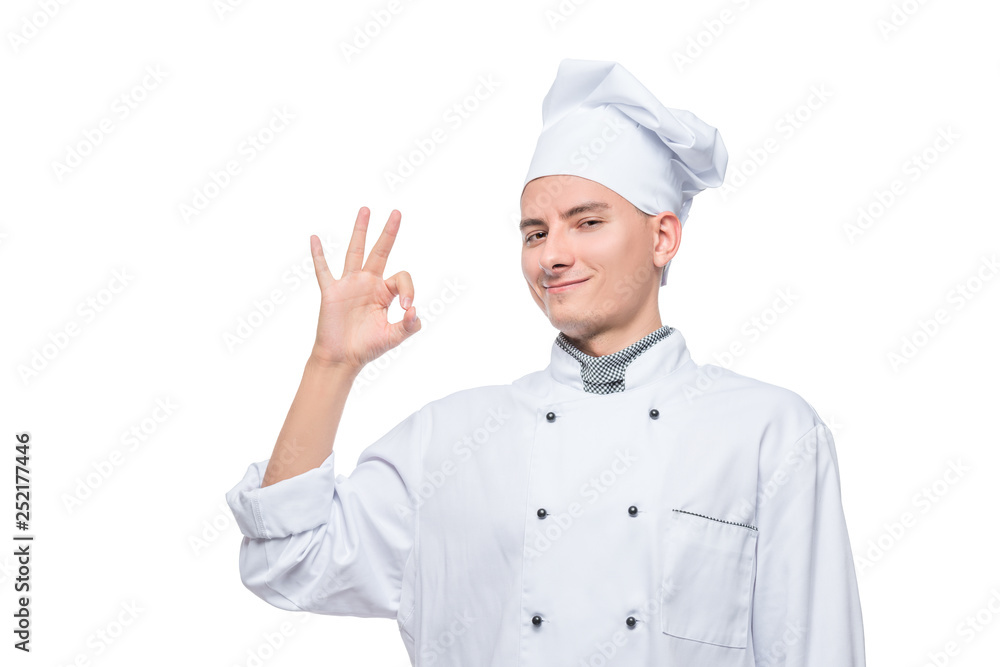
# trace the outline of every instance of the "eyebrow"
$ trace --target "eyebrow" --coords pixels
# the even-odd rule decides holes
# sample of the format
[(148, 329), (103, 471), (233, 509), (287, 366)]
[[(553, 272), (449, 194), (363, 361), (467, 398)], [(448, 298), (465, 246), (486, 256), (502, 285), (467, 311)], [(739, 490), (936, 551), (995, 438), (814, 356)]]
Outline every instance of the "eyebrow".
[[(560, 214), (560, 217), (565, 220), (584, 213), (596, 211), (602, 211), (611, 208), (608, 203), (597, 201), (586, 201)], [(538, 225), (545, 225), (544, 221), (532, 218), (526, 218), (521, 220), (518, 230), (523, 230), (527, 227)]]

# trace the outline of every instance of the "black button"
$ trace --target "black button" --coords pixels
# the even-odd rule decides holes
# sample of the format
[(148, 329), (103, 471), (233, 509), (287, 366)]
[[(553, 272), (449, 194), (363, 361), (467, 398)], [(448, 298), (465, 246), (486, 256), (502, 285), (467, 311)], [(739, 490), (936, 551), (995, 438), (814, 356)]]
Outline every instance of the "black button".
[(633, 617), (631, 616), (626, 619), (626, 623), (630, 628), (635, 626), (637, 620)]
[(659, 411), (654, 408), (649, 411), (649, 414), (650, 418), (654, 419), (658, 419), (659, 415)]
[(546, 419), (550, 422), (551, 422), (555, 421), (556, 415), (555, 417), (555, 413), (550, 411), (546, 415)]
[(638, 511), (637, 507), (633, 505), (628, 508), (628, 513), (632, 516), (636, 516)]
[(544, 519), (546, 517), (547, 513), (545, 509), (541, 508), (537, 510), (537, 515), (540, 519)]
[(532, 618), (532, 623), (537, 626), (541, 624), (542, 620), (540, 616), (536, 615)]

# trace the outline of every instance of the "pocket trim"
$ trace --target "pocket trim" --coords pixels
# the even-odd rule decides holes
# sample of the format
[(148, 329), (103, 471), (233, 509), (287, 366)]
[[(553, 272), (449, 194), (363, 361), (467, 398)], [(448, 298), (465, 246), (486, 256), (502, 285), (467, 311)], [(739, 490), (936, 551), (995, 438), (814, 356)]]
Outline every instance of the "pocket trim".
[(679, 512), (715, 521), (727, 524), (739, 526), (752, 530), (756, 532), (758, 529), (752, 525), (741, 523), (733, 522), (695, 513), (680, 509), (673, 509), (674, 512)]

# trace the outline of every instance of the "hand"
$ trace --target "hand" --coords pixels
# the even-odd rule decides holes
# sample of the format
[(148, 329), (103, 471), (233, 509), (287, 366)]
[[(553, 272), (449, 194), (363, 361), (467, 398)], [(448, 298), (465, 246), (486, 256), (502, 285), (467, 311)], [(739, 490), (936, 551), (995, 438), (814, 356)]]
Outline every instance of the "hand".
[[(310, 238), (312, 256), (321, 293), (321, 304), (313, 357), (323, 363), (337, 365), (359, 374), (363, 367), (421, 329), (421, 323), (413, 306), (414, 289), (409, 272), (401, 271), (386, 279), (382, 277), (388, 256), (398, 231), (402, 213), (394, 209), (363, 267), (366, 234), (370, 213), (368, 208), (362, 207), (359, 211), (345, 260), (344, 269), (341, 279), (335, 279), (328, 268), (319, 238), (313, 234)], [(405, 311), (402, 320), (392, 324), (388, 323), (387, 310), (396, 295)]]

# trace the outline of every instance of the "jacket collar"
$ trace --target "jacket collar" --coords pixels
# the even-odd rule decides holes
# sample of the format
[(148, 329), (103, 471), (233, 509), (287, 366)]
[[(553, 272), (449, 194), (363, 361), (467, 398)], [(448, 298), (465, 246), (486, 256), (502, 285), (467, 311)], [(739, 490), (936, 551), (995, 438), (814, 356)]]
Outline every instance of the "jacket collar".
[[(626, 369), (624, 376), (624, 391), (628, 391), (646, 386), (660, 379), (689, 361), (690, 357), (684, 338), (678, 329), (672, 328), (670, 334), (662, 338), (633, 358)], [(560, 345), (557, 338), (552, 344), (548, 373), (554, 381), (585, 393), (581, 362)]]

